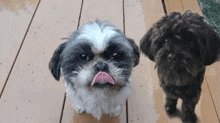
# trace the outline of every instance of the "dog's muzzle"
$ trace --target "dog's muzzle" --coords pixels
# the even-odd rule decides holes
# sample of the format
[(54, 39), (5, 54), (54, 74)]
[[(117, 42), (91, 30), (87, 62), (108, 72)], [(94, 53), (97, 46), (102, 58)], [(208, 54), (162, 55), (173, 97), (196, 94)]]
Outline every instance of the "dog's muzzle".
[(94, 77), (92, 82), (91, 85), (92, 86), (94, 85), (98, 87), (102, 87), (111, 86), (115, 84), (115, 82), (112, 76), (108, 73), (109, 71), (109, 69), (108, 64), (105, 63), (101, 61), (99, 62), (98, 63), (94, 65), (94, 69), (95, 73), (97, 73)]

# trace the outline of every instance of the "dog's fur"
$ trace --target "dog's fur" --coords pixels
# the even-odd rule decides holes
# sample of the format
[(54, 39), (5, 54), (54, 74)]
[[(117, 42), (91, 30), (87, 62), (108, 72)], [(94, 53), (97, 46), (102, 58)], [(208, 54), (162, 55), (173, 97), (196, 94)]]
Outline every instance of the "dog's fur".
[[(123, 106), (131, 92), (130, 87), (130, 79), (132, 68), (136, 66), (139, 62), (139, 58), (140, 56), (138, 47), (132, 39), (126, 38), (124, 34), (115, 26), (111, 23), (107, 21), (101, 21), (97, 20), (92, 22), (84, 24), (80, 29), (75, 31), (71, 36), (67, 42), (65, 42), (58, 47), (54, 53), (49, 64), (49, 68), (52, 74), (56, 80), (59, 80), (61, 75), (63, 75), (65, 80), (65, 87), (67, 95), (74, 103), (75, 110), (80, 113), (84, 112), (93, 114), (93, 116), (99, 119), (104, 115), (119, 116)], [(104, 85), (95, 84), (94, 86), (90, 86), (95, 75), (101, 71), (103, 71), (111, 75), (115, 81), (115, 85), (109, 85), (109, 83)]]
[(218, 59), (220, 50), (220, 38), (218, 34), (205, 22), (203, 17), (199, 15), (188, 10), (182, 15), (178, 12), (173, 12), (167, 15), (154, 24), (141, 40), (140, 45), (140, 50), (151, 60), (155, 62), (158, 73), (159, 80), (162, 88), (166, 95), (166, 99), (165, 110), (169, 115), (173, 114), (176, 110), (176, 106), (178, 98), (180, 98), (183, 100), (182, 107), (182, 121), (186, 123), (192, 123), (196, 122), (197, 118), (194, 110), (197, 103), (198, 103), (201, 91), (201, 85), (204, 79), (205, 67), (212, 64)]

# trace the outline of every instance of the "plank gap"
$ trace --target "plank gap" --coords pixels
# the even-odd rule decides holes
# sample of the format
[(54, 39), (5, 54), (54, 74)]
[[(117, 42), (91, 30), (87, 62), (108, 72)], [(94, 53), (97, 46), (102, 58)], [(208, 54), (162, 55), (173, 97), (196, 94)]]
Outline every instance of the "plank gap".
[(165, 15), (167, 15), (167, 11), (165, 1), (164, 0), (160, 0), (162, 1), (162, 4)]
[(125, 35), (125, 13), (124, 4), (124, 0), (122, 0), (122, 3), (123, 7), (122, 5), (123, 11), (123, 31)]
[(129, 121), (128, 116), (128, 100), (126, 100), (126, 123), (128, 123), (128, 119)]
[(65, 106), (66, 98), (66, 92), (64, 95), (63, 105), (61, 111), (60, 122), (59, 123), (63, 122), (62, 121), (63, 114)]
[(0, 100), (2, 96), (5, 88), (9, 79), (11, 73), (14, 67), (14, 66), (19, 54), (24, 42), (24, 41), (26, 38), (28, 32), (33, 20), (36, 13), (39, 5), (41, 1), (42, 0), (39, 0), (34, 12), (29, 24), (27, 28), (21, 43), (19, 48), (15, 57), (14, 62), (13, 62), (7, 77), (4, 84), (0, 94)]
[(183, 4), (182, 0), (180, 0), (181, 5), (184, 11), (186, 11)]
[(79, 15), (78, 23), (77, 30), (79, 29), (79, 28), (81, 17), (82, 10), (83, 6), (84, 0), (82, 0), (81, 7)]

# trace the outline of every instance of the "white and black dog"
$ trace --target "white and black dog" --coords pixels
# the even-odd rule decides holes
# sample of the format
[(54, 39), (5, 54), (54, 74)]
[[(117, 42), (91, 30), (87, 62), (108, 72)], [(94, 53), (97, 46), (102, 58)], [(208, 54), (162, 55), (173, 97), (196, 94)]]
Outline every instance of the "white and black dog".
[(187, 11), (183, 14), (177, 12), (173, 12), (167, 15), (154, 24), (142, 39), (140, 43), (140, 49), (148, 58), (156, 63), (156, 67), (158, 71), (158, 75), (160, 83), (166, 95), (166, 101), (165, 108), (166, 112), (170, 115), (174, 113), (176, 109), (177, 100), (180, 98), (183, 100), (182, 105), (182, 121), (185, 123), (195, 123), (197, 119), (194, 110), (197, 103), (198, 103), (201, 91), (201, 86), (204, 78), (205, 70), (206, 66), (210, 65), (219, 59), (220, 49), (220, 38), (218, 34), (204, 21), (204, 18), (196, 13), (192, 13), (191, 11)]
[(139, 58), (140, 56), (138, 47), (132, 39), (127, 38), (118, 28), (108, 21), (102, 21), (96, 20), (96, 21), (84, 24), (80, 29), (73, 32), (68, 41), (61, 44), (56, 50), (53, 55), (49, 64), (49, 68), (52, 74), (56, 80), (59, 80), (61, 75), (63, 75), (65, 80), (65, 87), (67, 95), (74, 103), (75, 110), (79, 113), (84, 113), (82, 112), (90, 113), (99, 120), (103, 116), (101, 115), (119, 116), (121, 112), (123, 106), (131, 93), (130, 86), (131, 82), (130, 80), (132, 68), (136, 66), (139, 62)]

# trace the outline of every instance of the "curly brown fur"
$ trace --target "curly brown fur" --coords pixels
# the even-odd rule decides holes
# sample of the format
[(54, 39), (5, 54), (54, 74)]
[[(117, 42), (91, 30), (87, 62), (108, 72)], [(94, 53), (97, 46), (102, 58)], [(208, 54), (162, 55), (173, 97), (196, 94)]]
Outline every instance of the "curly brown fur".
[(148, 58), (156, 63), (156, 67), (158, 72), (158, 76), (162, 87), (166, 95), (166, 101), (165, 108), (166, 112), (170, 115), (174, 113), (176, 109), (177, 100), (180, 98), (183, 100), (182, 107), (182, 121), (185, 123), (195, 123), (197, 119), (194, 111), (197, 103), (198, 103), (201, 91), (201, 85), (204, 79), (205, 67), (213, 63), (218, 60), (220, 48), (220, 38), (218, 34), (204, 21), (204, 18), (196, 13), (192, 13), (191, 11), (187, 11), (182, 15), (178, 12), (173, 12), (167, 15), (157, 22), (153, 26), (146, 34), (142, 39), (140, 43), (140, 49)]

